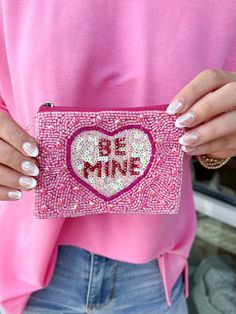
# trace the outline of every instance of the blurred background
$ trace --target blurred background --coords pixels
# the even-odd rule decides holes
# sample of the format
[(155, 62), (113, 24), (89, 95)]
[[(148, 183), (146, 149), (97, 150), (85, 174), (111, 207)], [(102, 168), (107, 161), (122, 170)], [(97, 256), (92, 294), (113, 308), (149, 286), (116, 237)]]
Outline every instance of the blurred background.
[(218, 170), (209, 170), (205, 168), (193, 157), (191, 162), (195, 205), (197, 210), (198, 224), (196, 237), (191, 252), (189, 260), (189, 273), (190, 295), (188, 299), (189, 314), (220, 314), (224, 313), (231, 314), (236, 314), (236, 158), (232, 158), (227, 164)]

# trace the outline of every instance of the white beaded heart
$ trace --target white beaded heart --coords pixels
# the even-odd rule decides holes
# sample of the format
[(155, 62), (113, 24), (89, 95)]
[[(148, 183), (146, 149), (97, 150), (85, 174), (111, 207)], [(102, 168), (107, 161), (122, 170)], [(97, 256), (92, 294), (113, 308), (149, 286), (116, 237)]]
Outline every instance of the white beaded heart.
[(74, 136), (69, 148), (69, 158), (71, 165), (69, 168), (78, 181), (88, 188), (96, 194), (104, 199), (111, 199), (119, 195), (139, 182), (141, 178), (145, 175), (150, 167), (151, 157), (154, 153), (154, 145), (150, 142), (153, 141), (151, 135), (148, 131), (137, 127), (129, 127), (125, 129), (117, 130), (112, 136), (102, 130), (90, 129), (90, 128), (78, 130)]

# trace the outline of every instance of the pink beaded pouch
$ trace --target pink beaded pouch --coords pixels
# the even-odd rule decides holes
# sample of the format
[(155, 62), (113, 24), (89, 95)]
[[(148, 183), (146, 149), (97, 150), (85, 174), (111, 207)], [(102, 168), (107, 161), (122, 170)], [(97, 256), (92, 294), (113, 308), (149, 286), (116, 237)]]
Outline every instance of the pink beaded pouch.
[(35, 218), (75, 217), (92, 214), (110, 213), (135, 214), (177, 214), (179, 209), (183, 170), (183, 158), (184, 154), (178, 141), (185, 131), (175, 127), (174, 123), (178, 115), (170, 115), (166, 113), (167, 104), (148, 107), (143, 107), (112, 109), (79, 109), (75, 107), (65, 107), (55, 106), (51, 103), (46, 103), (41, 106), (35, 117), (35, 135), (39, 148), (38, 162), (40, 170), (38, 178), (38, 184), (34, 191), (35, 203), (34, 214)]

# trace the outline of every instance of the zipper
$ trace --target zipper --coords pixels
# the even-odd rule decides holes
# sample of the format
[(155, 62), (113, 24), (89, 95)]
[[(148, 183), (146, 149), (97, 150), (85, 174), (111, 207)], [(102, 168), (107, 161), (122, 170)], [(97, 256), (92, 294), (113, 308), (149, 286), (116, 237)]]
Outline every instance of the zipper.
[(54, 107), (54, 103), (52, 102), (46, 102), (44, 103), (40, 106), (47, 107)]
[(39, 106), (38, 112), (42, 112), (49, 111), (47, 112), (55, 111), (62, 112), (66, 111), (85, 112), (91, 112), (110, 111), (140, 111), (151, 110), (166, 111), (167, 108), (169, 104), (164, 104), (149, 106), (143, 107), (145, 106), (139, 107), (134, 107), (126, 108), (122, 107), (118, 108), (80, 108), (73, 106), (67, 106), (69, 107), (63, 106), (55, 106), (55, 104), (51, 101), (43, 103)]

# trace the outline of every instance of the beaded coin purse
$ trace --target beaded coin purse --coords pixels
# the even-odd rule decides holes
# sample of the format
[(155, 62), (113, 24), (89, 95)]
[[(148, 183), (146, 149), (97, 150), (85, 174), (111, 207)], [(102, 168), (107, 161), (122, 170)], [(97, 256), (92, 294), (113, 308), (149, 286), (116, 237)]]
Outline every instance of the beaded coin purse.
[(184, 154), (178, 141), (185, 130), (174, 127), (174, 123), (178, 115), (168, 115), (165, 110), (169, 104), (146, 107), (123, 108), (117, 109), (79, 109), (75, 107), (64, 107), (56, 106), (52, 103), (46, 103), (40, 106), (35, 118), (35, 136), (39, 149), (38, 163), (40, 170), (38, 178), (38, 184), (34, 191), (35, 203), (34, 214), (35, 218), (76, 217), (91, 214), (112, 213), (119, 214), (177, 214), (179, 209), (183, 170), (183, 158)]

